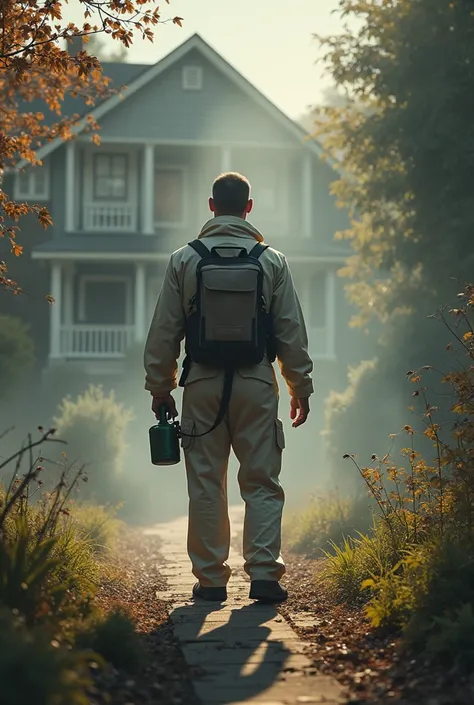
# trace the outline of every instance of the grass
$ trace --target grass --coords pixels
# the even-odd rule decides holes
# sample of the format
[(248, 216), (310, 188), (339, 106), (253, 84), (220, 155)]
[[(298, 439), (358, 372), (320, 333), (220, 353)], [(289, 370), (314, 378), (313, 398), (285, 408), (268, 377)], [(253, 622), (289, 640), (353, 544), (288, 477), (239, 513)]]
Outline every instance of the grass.
[[(0, 681), (2, 685), (1, 705), (89, 705), (88, 690), (92, 686), (91, 664), (135, 668), (141, 663), (142, 654), (134, 625), (123, 610), (104, 617), (93, 601), (100, 584), (118, 577), (113, 562), (115, 544), (123, 525), (116, 518), (116, 509), (88, 504), (78, 504), (71, 499), (85, 477), (83, 468), (75, 470), (63, 465), (52, 491), (44, 492), (42, 486), (43, 458), (35, 452), (54, 440), (51, 431), (41, 434), (37, 441), (30, 439), (15, 455), (0, 463), (0, 470), (12, 466), (11, 481), (0, 486)], [(89, 632), (89, 639), (82, 644), (79, 636)]]
[(324, 496), (314, 496), (306, 507), (290, 512), (284, 524), (284, 534), (289, 547), (293, 552), (311, 557), (321, 557), (329, 546), (338, 546), (344, 543), (348, 537), (356, 535), (369, 529), (374, 519), (366, 495), (356, 498), (341, 498), (335, 491)]

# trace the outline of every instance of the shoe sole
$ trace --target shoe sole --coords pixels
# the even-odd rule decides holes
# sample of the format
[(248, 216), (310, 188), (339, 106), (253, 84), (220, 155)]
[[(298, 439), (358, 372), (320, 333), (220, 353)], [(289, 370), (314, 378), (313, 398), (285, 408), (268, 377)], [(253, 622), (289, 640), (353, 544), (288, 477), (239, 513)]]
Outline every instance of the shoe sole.
[(206, 601), (217, 602), (223, 602), (227, 600), (227, 592), (220, 593), (208, 594), (202, 594), (198, 592), (193, 592), (193, 597)]
[(257, 601), (268, 604), (275, 604), (280, 603), (286, 601), (288, 595), (284, 595), (280, 597), (271, 596), (267, 594), (250, 592), (249, 599)]

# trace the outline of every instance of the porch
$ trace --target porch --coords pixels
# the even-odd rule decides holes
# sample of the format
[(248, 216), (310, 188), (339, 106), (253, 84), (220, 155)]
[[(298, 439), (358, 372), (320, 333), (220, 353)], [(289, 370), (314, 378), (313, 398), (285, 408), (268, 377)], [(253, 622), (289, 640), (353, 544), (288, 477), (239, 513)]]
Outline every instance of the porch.
[(51, 294), (56, 302), (51, 308), (49, 362), (73, 360), (122, 360), (134, 345), (143, 345), (161, 284), (159, 263), (152, 272), (144, 261), (124, 264), (116, 263), (90, 264), (86, 262), (52, 261), (51, 266)]
[[(163, 253), (133, 262), (93, 262), (55, 259), (51, 263), (51, 293), (56, 302), (51, 308), (50, 341), (50, 362), (74, 360), (95, 361), (123, 360), (133, 346), (143, 346), (161, 285), (169, 255)], [(337, 296), (335, 264), (324, 261), (310, 260), (306, 257), (289, 258), (307, 325), (310, 351), (315, 361), (334, 361), (336, 354), (335, 330), (337, 315)]]

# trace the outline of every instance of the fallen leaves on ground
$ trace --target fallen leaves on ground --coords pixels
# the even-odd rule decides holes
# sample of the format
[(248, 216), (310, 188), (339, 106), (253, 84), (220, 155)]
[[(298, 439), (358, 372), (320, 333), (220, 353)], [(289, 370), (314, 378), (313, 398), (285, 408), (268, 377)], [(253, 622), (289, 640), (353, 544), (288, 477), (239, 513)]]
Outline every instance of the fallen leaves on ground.
[(102, 586), (97, 598), (98, 604), (106, 614), (118, 606), (125, 608), (140, 634), (147, 657), (144, 665), (138, 672), (131, 674), (112, 668), (98, 675), (97, 683), (101, 696), (93, 702), (102, 705), (177, 705), (196, 705), (196, 699), (190, 683), (190, 673), (175, 639), (168, 617), (168, 604), (157, 599), (155, 592), (166, 589), (166, 580), (159, 574), (159, 566), (163, 563), (159, 552), (160, 542), (158, 536), (146, 535), (142, 531), (129, 528), (124, 531), (117, 547), (117, 567), (122, 580), (113, 580)]
[(372, 629), (361, 608), (336, 603), (316, 579), (323, 566), (323, 560), (305, 558), (289, 554), (286, 558), (288, 572), (282, 582), (288, 587), (290, 595), (288, 601), (279, 608), (281, 612), (306, 643), (308, 656), (320, 672), (335, 677), (350, 690), (352, 705), (396, 703), (406, 705), (471, 705), (474, 701), (474, 674), (461, 676), (455, 672), (446, 671), (412, 654), (404, 653), (399, 635), (378, 633)]

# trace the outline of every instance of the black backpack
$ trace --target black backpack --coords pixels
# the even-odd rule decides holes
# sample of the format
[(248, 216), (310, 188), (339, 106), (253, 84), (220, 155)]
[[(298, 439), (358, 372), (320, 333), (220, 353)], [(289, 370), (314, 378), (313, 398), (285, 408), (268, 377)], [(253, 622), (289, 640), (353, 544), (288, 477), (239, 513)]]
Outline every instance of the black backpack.
[(188, 243), (201, 257), (196, 269), (196, 292), (189, 303), (189, 309), (186, 321), (186, 354), (180, 386), (184, 386), (191, 362), (224, 369), (225, 373), (223, 394), (220, 409), (215, 423), (208, 433), (216, 428), (224, 418), (230, 399), (235, 368), (259, 364), (267, 354), (272, 363), (276, 356), (271, 317), (263, 295), (263, 269), (259, 259), (268, 246), (258, 243), (249, 251), (238, 246), (217, 246), (209, 250), (200, 239)]

